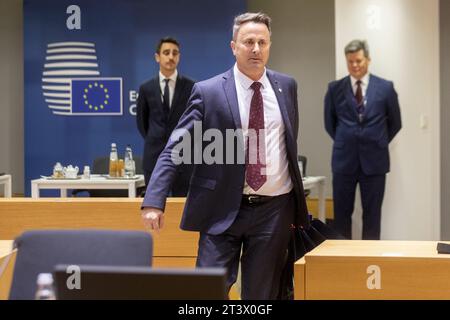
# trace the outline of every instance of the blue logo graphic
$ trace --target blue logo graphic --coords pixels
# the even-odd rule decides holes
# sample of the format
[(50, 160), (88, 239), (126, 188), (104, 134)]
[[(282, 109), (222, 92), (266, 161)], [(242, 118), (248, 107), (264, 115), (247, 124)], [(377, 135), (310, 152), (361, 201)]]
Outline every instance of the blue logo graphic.
[(122, 114), (122, 78), (90, 78), (86, 79), (71, 79), (71, 98), (72, 114), (82, 115), (85, 114), (99, 114), (103, 115)]
[(91, 115), (95, 116), (110, 115), (122, 115), (122, 78), (101, 77), (96, 51), (94, 43), (86, 42), (56, 42), (47, 44), (46, 57), (42, 80), (43, 95), (45, 100), (53, 114), (69, 116), (76, 115)]

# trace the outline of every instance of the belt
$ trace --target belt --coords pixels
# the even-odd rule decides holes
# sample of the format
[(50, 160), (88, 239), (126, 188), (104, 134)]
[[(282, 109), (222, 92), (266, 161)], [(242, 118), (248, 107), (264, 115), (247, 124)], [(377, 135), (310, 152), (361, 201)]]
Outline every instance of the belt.
[(242, 199), (241, 203), (243, 204), (250, 205), (256, 205), (260, 204), (265, 203), (277, 197), (275, 196), (271, 196), (253, 195), (242, 195)]

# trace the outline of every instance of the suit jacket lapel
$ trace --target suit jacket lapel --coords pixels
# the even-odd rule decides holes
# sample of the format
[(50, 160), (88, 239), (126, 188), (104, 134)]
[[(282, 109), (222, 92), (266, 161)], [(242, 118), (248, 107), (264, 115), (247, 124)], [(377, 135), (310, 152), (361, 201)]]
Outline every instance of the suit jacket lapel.
[(294, 135), (292, 126), (290, 118), (288, 114), (288, 112), (285, 99), (285, 94), (282, 89), (280, 84), (275, 75), (269, 70), (267, 70), (267, 76), (271, 84), (276, 96), (279, 106), (282, 117), (285, 127), (286, 131), (288, 135), (292, 140), (292, 141), (296, 141), (296, 139), (294, 139)]
[(349, 111), (353, 113), (353, 114), (356, 119), (360, 119), (359, 118), (356, 106), (356, 101), (354, 96), (352, 87), (351, 82), (350, 76), (347, 76), (344, 85), (344, 89), (345, 95), (347, 102), (348, 105), (351, 110)]
[(235, 83), (233, 68), (224, 74), (224, 80), (223, 84), (225, 95), (227, 99), (228, 105), (230, 109), (236, 129), (242, 129), (241, 119), (240, 116), (239, 107), (236, 88)]
[(175, 89), (174, 94), (172, 101), (172, 103), (170, 109), (169, 118), (173, 113), (174, 115), (175, 109), (177, 109), (179, 106), (178, 101), (183, 90), (185, 85), (185, 81), (183, 81), (183, 77), (180, 75), (177, 76), (177, 77)]
[(162, 97), (161, 88), (159, 82), (159, 75), (157, 75), (156, 78), (154, 78), (151, 84), (152, 88), (152, 92), (154, 92), (155, 96), (155, 98), (158, 108), (164, 109), (164, 106), (162, 102)]
[(365, 99), (366, 99), (365, 111), (363, 112), (367, 115), (373, 111), (373, 103), (376, 96), (377, 88), (376, 79), (371, 75), (370, 74), (369, 84), (367, 90)]

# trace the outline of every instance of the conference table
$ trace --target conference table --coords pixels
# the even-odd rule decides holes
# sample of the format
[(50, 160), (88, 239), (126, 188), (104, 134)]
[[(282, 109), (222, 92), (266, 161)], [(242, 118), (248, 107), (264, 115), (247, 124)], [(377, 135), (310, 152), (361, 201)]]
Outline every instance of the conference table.
[(144, 176), (142, 175), (137, 175), (133, 178), (111, 178), (106, 175), (91, 174), (90, 178), (85, 178), (81, 176), (74, 179), (69, 179), (59, 178), (59, 179), (48, 177), (43, 177), (31, 181), (31, 198), (40, 198), (40, 190), (45, 189), (60, 189), (60, 197), (67, 197), (67, 189), (128, 189), (128, 198), (136, 198), (136, 188), (141, 187), (145, 185)]
[(316, 188), (317, 188), (318, 194), (318, 217), (321, 221), (325, 223), (326, 221), (326, 206), (325, 191), (325, 187), (326, 177), (324, 176), (305, 176), (307, 177), (303, 177), (303, 186), (305, 190), (310, 190)]
[(12, 196), (12, 180), (11, 175), (0, 175), (0, 185), (4, 185), (4, 196), (8, 198), (11, 198)]

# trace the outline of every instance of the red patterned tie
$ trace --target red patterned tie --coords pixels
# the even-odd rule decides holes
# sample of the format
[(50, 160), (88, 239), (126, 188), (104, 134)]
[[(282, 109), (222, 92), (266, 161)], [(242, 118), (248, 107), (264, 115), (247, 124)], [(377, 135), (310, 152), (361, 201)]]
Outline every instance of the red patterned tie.
[[(265, 158), (264, 113), (263, 99), (260, 91), (261, 83), (255, 81), (251, 86), (254, 92), (251, 101), (249, 117), (249, 135), (251, 131), (256, 135), (256, 139), (251, 139), (248, 140), (247, 148), (246, 167), (246, 180), (248, 185), (255, 191), (259, 190), (261, 187), (267, 180), (266, 174), (262, 172), (265, 168)], [(256, 146), (251, 144), (256, 141)]]

